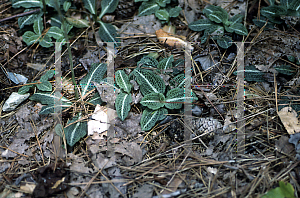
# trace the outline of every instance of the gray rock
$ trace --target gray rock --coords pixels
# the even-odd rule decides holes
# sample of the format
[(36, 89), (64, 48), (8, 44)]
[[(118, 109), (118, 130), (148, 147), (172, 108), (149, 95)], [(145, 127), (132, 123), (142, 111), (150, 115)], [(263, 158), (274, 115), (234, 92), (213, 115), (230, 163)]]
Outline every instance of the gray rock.
[(24, 94), (23, 95), (16, 93), (18, 92), (13, 92), (10, 96), (6, 101), (3, 106), (2, 110), (5, 111), (10, 111), (14, 110), (17, 106), (27, 99), (30, 95), (30, 93)]

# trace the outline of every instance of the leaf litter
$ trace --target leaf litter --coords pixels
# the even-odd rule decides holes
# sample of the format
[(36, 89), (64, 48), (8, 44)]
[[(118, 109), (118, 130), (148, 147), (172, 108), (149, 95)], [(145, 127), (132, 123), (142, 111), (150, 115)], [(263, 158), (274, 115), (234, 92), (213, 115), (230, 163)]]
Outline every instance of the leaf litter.
[[(236, 90), (225, 86), (225, 82), (235, 84), (236, 80), (230, 72), (236, 54), (229, 49), (228, 53), (218, 50), (213, 43), (201, 47), (195, 46), (193, 56), (195, 63), (193, 67), (193, 79), (196, 84), (214, 84), (205, 87), (197, 93), (201, 100), (195, 104), (198, 116), (193, 119), (207, 118), (208, 122), (216, 120), (222, 124), (223, 130), (216, 131), (212, 137), (202, 136), (183, 143), (172, 139), (167, 133), (176, 129), (182, 134), (184, 128), (180, 121), (175, 122), (177, 115), (164, 123), (158, 124), (151, 131), (142, 132), (140, 127), (141, 109), (138, 105), (141, 96), (138, 87), (132, 92), (133, 104), (128, 117), (122, 122), (118, 117), (114, 121), (114, 126), (108, 126), (104, 111), (98, 115), (95, 107), (81, 104), (73, 108), (88, 112), (94, 122), (88, 136), (83, 138), (73, 149), (67, 148), (67, 155), (57, 156), (52, 142), (56, 133), (53, 133), (54, 121), (51, 116), (39, 115), (40, 106), (26, 103), (12, 113), (1, 112), (1, 137), (0, 148), (1, 156), (0, 167), (1, 191), (18, 198), (25, 194), (48, 196), (55, 194), (56, 197), (77, 197), (81, 196), (92, 197), (188, 197), (192, 195), (199, 197), (229, 197), (233, 194), (238, 197), (259, 196), (278, 185), (279, 180), (289, 181), (299, 192), (299, 164), (296, 158), (300, 157), (299, 132), (290, 135), (286, 132), (296, 131), (295, 123), (299, 120), (297, 104), (280, 104), (282, 95), (299, 95), (299, 75), (286, 81), (294, 89), (288, 89), (279, 81), (276, 88), (271, 80), (261, 83), (253, 83), (245, 82), (245, 91), (248, 95), (245, 101), (246, 126), (245, 143), (245, 153), (236, 154), (235, 135), (237, 112), (234, 105)], [(260, 71), (271, 73), (271, 69), (284, 59), (286, 54), (297, 56), (297, 40), (294, 36), (289, 37), (278, 31), (271, 32), (265, 31), (260, 34), (260, 42), (255, 40), (246, 53), (245, 65), (257, 64)], [(119, 50), (116, 57), (124, 62), (146, 54), (155, 49), (161, 57), (166, 57), (164, 53), (175, 53), (174, 59), (185, 56), (174, 49), (165, 48), (164, 44), (155, 43), (155, 47), (145, 47), (150, 38), (144, 40), (134, 38), (139, 35), (150, 36), (156, 43), (154, 32), (161, 27), (153, 15), (149, 17), (134, 17), (132, 21), (120, 28), (127, 42), (122, 44), (126, 51)], [(178, 1), (185, 12), (187, 23), (197, 18), (204, 6), (197, 1)], [(93, 62), (100, 62), (98, 53), (89, 49), (80, 62), (87, 70)], [(281, 106), (288, 105), (293, 106), (284, 114), (292, 113), (293, 122), (289, 119), (283, 119), (276, 111), (276, 98)], [(18, 194), (5, 187), (14, 183), (23, 192)], [(21, 38), (17, 50), (5, 45), (5, 49), (15, 53), (22, 48)], [(110, 103), (114, 101), (114, 95), (105, 95), (104, 102)], [(119, 64), (118, 66), (132, 69), (137, 65)], [(45, 185), (35, 186), (40, 181), (46, 181)], [(108, 133), (111, 129), (115, 132), (112, 138)], [(225, 122), (219, 116), (217, 110), (223, 115)], [(192, 41), (195, 37), (191, 38), (188, 32), (186, 37)], [(164, 75), (167, 84), (169, 75)], [(258, 32), (252, 32), (251, 38)], [(218, 63), (215, 66), (211, 58)], [(230, 57), (226, 61), (221, 57)], [(277, 111), (283, 112), (285, 107)], [(129, 42), (135, 43), (128, 47)], [(277, 74), (279, 80), (283, 77)], [(191, 145), (191, 150), (185, 145)], [(103, 95), (104, 90), (98, 92)], [(21, 72), (11, 70), (15, 73)]]

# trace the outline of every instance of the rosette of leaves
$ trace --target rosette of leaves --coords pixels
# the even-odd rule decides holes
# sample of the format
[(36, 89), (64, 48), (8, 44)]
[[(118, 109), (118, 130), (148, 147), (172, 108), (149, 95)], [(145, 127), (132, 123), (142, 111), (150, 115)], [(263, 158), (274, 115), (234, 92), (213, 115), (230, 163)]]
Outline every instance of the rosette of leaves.
[[(140, 122), (142, 130), (147, 131), (151, 129), (156, 123), (156, 122), (165, 118), (168, 111), (167, 109), (180, 109), (185, 101), (190, 98), (192, 102), (197, 99), (196, 95), (192, 92), (190, 94), (186, 94), (184, 88), (182, 87), (184, 83), (180, 81), (173, 89), (169, 88), (167, 90), (164, 80), (160, 76), (153, 71), (145, 68), (154, 68), (163, 70), (168, 68), (172, 68), (173, 64), (173, 56), (168, 56), (170, 57), (165, 58), (160, 61), (155, 61), (150, 57), (146, 57), (142, 58), (139, 62), (139, 67), (132, 71), (131, 75), (135, 80), (138, 84), (143, 97), (140, 102), (140, 103), (144, 108)], [(128, 76), (123, 70), (116, 72), (116, 82), (119, 87), (123, 90), (119, 93), (115, 102), (117, 113), (120, 119), (123, 120), (126, 118), (130, 109), (131, 97), (130, 93), (132, 89), (132, 86)], [(179, 78), (178, 76), (177, 81), (184, 80), (184, 78)]]
[(172, 7), (169, 5), (171, 2), (171, 0), (139, 0), (135, 0), (135, 2), (140, 2), (142, 1), (142, 3), (139, 8), (139, 16), (144, 16), (148, 15), (155, 14), (156, 17), (161, 20), (162, 23), (168, 23), (171, 17), (172, 18), (178, 17), (182, 9), (180, 6)]
[(280, 24), (284, 22), (285, 21), (280, 18), (283, 16), (287, 16), (300, 17), (300, 1), (298, 0), (280, 0), (280, 5), (275, 5), (275, 0), (268, 0), (270, 4), (270, 6), (265, 7), (260, 10), (260, 14), (262, 15), (259, 19), (255, 19), (253, 20), (254, 24), (260, 27), (263, 27), (267, 23), (266, 27), (270, 28), (274, 28), (274, 24)]
[(51, 18), (51, 25), (52, 21), (57, 22), (54, 26), (50, 27), (49, 31), (45, 34), (43, 33), (44, 27), (43, 21), (41, 16), (44, 14), (48, 14), (47, 12), (45, 13), (42, 10), (47, 10), (47, 6), (62, 10), (62, 12), (66, 12), (71, 6), (71, 2), (64, 0), (59, 1), (59, 8), (56, 7), (55, 0), (46, 0), (44, 5), (42, 0), (29, 1), (25, 0), (12, 0), (12, 7), (17, 8), (21, 7), (28, 8), (24, 12), (32, 11), (33, 10), (39, 8), (40, 10), (34, 14), (23, 16), (25, 17), (19, 17), (18, 22), (20, 29), (24, 28), (27, 25), (33, 24), (33, 31), (26, 31), (22, 37), (24, 42), (28, 45), (38, 42), (43, 47), (47, 48), (53, 46), (52, 38), (55, 38), (57, 42), (64, 44), (65, 39), (63, 35), (62, 27), (65, 26), (67, 33), (71, 30), (73, 26), (69, 24), (65, 23), (62, 26), (62, 22), (56, 18)]
[(189, 24), (189, 28), (194, 31), (204, 31), (203, 35), (201, 39), (201, 43), (205, 43), (209, 35), (211, 35), (211, 38), (217, 41), (218, 45), (223, 48), (226, 49), (232, 45), (232, 41), (231, 37), (224, 35), (224, 32), (232, 33), (234, 32), (237, 34), (247, 36), (248, 32), (246, 28), (242, 23), (243, 19), (243, 16), (239, 14), (233, 16), (233, 17), (229, 18), (228, 13), (224, 9), (219, 6), (210, 5), (204, 9), (203, 8), (203, 12), (207, 18), (198, 20), (193, 22)]
[[(101, 11), (98, 17), (97, 13), (97, 9), (98, 10), (96, 2), (96, 0), (83, 0), (84, 6), (90, 13), (92, 17), (92, 20), (96, 21), (100, 24), (99, 31), (99, 35), (103, 42), (114, 42), (116, 46), (118, 46), (120, 41), (119, 36), (117, 32), (116, 27), (111, 24), (107, 23), (105, 23), (101, 20), (104, 15), (106, 14), (113, 13), (117, 7), (119, 0), (102, 0), (101, 3)], [(67, 17), (66, 19), (68, 22), (76, 27), (81, 28), (86, 28), (90, 26), (89, 21), (84, 19), (75, 19), (71, 17)]]

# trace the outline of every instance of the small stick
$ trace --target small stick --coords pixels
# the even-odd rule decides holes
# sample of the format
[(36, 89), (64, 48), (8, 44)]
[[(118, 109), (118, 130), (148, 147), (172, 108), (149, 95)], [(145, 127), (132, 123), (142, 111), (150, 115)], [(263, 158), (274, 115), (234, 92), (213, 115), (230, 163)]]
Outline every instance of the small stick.
[(39, 9), (41, 8), (30, 11), (22, 13), (15, 15), (2, 19), (0, 19), (0, 23), (7, 20), (13, 19), (13, 18), (25, 16), (33, 13), (39, 12), (41, 9)]

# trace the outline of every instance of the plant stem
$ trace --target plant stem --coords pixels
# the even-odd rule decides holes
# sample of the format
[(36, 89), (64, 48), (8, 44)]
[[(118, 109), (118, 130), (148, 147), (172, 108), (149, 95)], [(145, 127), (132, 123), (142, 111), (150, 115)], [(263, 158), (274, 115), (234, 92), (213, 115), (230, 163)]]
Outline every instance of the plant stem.
[(66, 23), (64, 19), (64, 15), (63, 17), (62, 13), (60, 9), (59, 2), (60, 1), (56, 0), (55, 3), (56, 4), (55, 6), (60, 18), (61, 22), (62, 22), (62, 26), (64, 34), (64, 36), (67, 42), (66, 41), (69, 57), (70, 66), (72, 77), (72, 82), (74, 86), (74, 91), (76, 100), (78, 100), (78, 94), (76, 84), (74, 70), (73, 66), (72, 55), (70, 45), (68, 41), (69, 40), (68, 37), (66, 28), (65, 23)]

